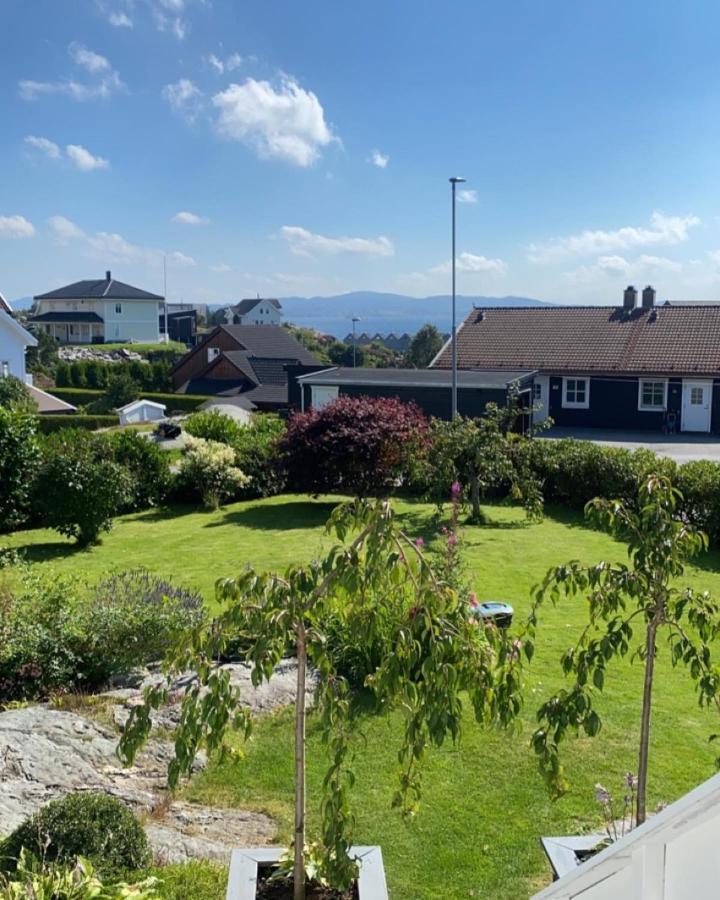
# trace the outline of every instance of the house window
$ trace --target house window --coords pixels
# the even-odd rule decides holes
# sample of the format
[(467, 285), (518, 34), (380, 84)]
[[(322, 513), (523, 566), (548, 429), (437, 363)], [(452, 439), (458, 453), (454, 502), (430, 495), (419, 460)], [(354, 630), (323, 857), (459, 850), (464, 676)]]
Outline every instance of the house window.
[(220, 348), (214, 347), (209, 347), (207, 351), (207, 356), (208, 362), (212, 361), (218, 357), (220, 353)]
[(704, 389), (701, 387), (692, 387), (690, 393), (690, 405), (702, 405), (704, 400)]
[(115, 306), (115, 313), (119, 315), (122, 314), (122, 304), (120, 303), (116, 303)]
[(589, 408), (589, 380), (586, 378), (563, 378), (563, 407), (568, 408)]
[(542, 384), (537, 382), (533, 383), (533, 399), (536, 401), (542, 401), (543, 397), (542, 396)]
[(663, 380), (640, 380), (639, 385), (639, 402), (638, 407), (641, 410), (654, 411), (662, 411), (666, 409), (667, 401), (667, 381)]

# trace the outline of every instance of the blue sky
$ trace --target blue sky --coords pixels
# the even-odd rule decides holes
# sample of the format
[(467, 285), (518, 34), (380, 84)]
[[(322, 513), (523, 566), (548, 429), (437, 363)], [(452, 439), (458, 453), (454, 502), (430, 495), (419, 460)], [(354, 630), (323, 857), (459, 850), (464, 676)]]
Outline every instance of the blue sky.
[(12, 299), (112, 269), (117, 278), (161, 291), (163, 254), (167, 254), (169, 296), (216, 303), (249, 295), (327, 294), (364, 289), (424, 295), (449, 291), (449, 175), (460, 174), (468, 180), (458, 211), (459, 293), (495, 295), (517, 294), (570, 303), (619, 302), (624, 283), (655, 284), (661, 299), (720, 298), (720, 72), (717, 65), (720, 7), (717, 3), (658, 0), (548, 0), (544, 2), (366, 0), (355, 4), (324, 0), (1, 0), (0, 17), (4, 39), (0, 63), (4, 138), (0, 144), (0, 291)]

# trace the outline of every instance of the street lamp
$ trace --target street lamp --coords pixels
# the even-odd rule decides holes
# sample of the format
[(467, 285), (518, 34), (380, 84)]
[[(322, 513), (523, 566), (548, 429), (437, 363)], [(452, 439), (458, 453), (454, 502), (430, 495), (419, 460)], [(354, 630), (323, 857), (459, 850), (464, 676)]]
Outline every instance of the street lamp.
[(461, 177), (450, 177), (452, 197), (452, 315), (451, 338), (452, 368), (452, 394), (451, 401), (452, 419), (456, 418), (458, 413), (457, 402), (457, 367), (456, 318), (456, 185), (466, 181)]
[(360, 318), (353, 316), (351, 321), (352, 321), (353, 352), (353, 368), (357, 367), (356, 366), (356, 323), (360, 321)]

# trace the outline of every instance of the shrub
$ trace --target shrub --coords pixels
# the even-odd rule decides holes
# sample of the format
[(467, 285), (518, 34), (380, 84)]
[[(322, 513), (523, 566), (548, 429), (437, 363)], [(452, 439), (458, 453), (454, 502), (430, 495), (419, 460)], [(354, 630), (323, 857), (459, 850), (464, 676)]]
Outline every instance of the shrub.
[(46, 434), (64, 430), (77, 430), (90, 431), (117, 426), (119, 422), (118, 416), (114, 414), (74, 415), (54, 414), (44, 414), (38, 418), (39, 431)]
[(137, 399), (140, 392), (140, 385), (130, 374), (126, 369), (119, 369), (110, 379), (106, 391), (106, 396), (108, 404), (115, 409), (123, 406)]
[[(142, 397), (167, 405), (168, 413), (179, 412), (193, 412), (203, 403), (212, 398), (206, 395), (197, 395), (150, 392), (143, 390)], [(104, 397), (103, 391), (98, 390), (80, 389), (64, 386), (60, 386), (52, 389), (52, 393), (58, 397), (77, 406), (85, 406)]]
[(217, 509), (222, 501), (233, 496), (250, 481), (243, 472), (235, 466), (235, 453), (231, 447), (217, 442), (187, 436), (184, 453), (180, 463), (179, 477), (182, 484), (199, 497), (205, 506), (211, 509)]
[(234, 444), (242, 427), (234, 419), (216, 410), (194, 412), (184, 423), (184, 430), (189, 434), (202, 439), (227, 444)]
[(10, 375), (4, 376), (0, 375), (0, 408), (9, 408), (27, 414), (32, 414), (37, 412), (37, 404), (30, 394), (26, 385), (17, 377)]
[(338, 491), (365, 496), (385, 494), (406, 479), (416, 455), (426, 445), (428, 422), (417, 405), (404, 403), (395, 398), (379, 398), (340, 396), (336, 401), (321, 408), (294, 415), (278, 444), (290, 489), (315, 493)]
[(0, 582), (0, 703), (16, 700), (41, 699), (53, 693), (74, 690), (88, 691), (105, 684), (111, 677), (162, 657), (169, 642), (185, 629), (197, 625), (202, 615), (202, 600), (198, 594), (177, 587), (141, 569), (114, 575), (91, 587), (78, 579), (42, 575), (31, 569), (21, 568), (11, 583), (7, 578)]
[(715, 544), (720, 542), (720, 465), (714, 462), (698, 460), (685, 463), (678, 467), (674, 483), (682, 495), (680, 507), (685, 518), (698, 529), (704, 531), (708, 536), (710, 541)]
[(96, 542), (101, 532), (111, 530), (112, 518), (126, 504), (131, 493), (130, 479), (126, 470), (112, 459), (112, 449), (107, 441), (94, 435), (79, 431), (63, 431), (51, 437), (46, 443), (36, 487), (36, 495), (41, 516), (46, 525), (69, 537), (75, 538), (81, 546)]
[(36, 432), (36, 420), (21, 413), (0, 406), (0, 531), (11, 530), (24, 522), (29, 512), (32, 493), (32, 486), (40, 455)]
[(79, 856), (73, 865), (45, 865), (22, 850), (15, 873), (6, 877), (0, 875), (0, 900), (121, 900), (132, 897), (136, 900), (161, 900), (162, 895), (157, 891), (161, 883), (156, 877), (151, 876), (133, 884), (122, 882), (103, 883), (90, 862)]
[(15, 872), (22, 848), (32, 855), (45, 861), (73, 865), (78, 856), (88, 859), (101, 874), (111, 876), (146, 866), (151, 859), (146, 836), (142, 826), (130, 810), (119, 800), (101, 793), (84, 793), (76, 792), (49, 803), (34, 815), (28, 818), (0, 844), (0, 866), (7, 872)]
[(252, 425), (240, 427), (232, 445), (235, 451), (236, 464), (249, 477), (249, 483), (241, 491), (242, 497), (268, 497), (279, 493), (285, 488), (285, 473), (278, 461), (278, 452), (277, 445), (286, 428), (285, 422), (275, 414), (258, 414), (253, 417)]
[(159, 506), (165, 499), (170, 489), (171, 477), (168, 461), (167, 453), (158, 447), (153, 441), (133, 430), (123, 430), (108, 436), (112, 450), (114, 460), (126, 469), (130, 477), (130, 494), (128, 499), (127, 508), (138, 509)]

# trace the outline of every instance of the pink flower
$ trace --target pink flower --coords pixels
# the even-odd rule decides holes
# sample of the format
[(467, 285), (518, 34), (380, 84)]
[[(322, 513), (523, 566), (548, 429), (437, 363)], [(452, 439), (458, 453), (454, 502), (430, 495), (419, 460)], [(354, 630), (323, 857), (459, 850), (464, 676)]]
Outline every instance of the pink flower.
[(450, 534), (448, 538), (448, 544), (451, 548), (452, 547), (456, 546), (458, 542), (458, 537), (454, 534)]
[(468, 596), (469, 601), (470, 605), (474, 606), (478, 606), (479, 602), (475, 592), (470, 592)]
[(451, 486), (451, 494), (453, 498), (457, 497), (461, 491), (461, 486), (459, 482), (455, 481)]
[(414, 543), (417, 548), (422, 548), (425, 546), (425, 542), (423, 538), (421, 537), (417, 537)]

